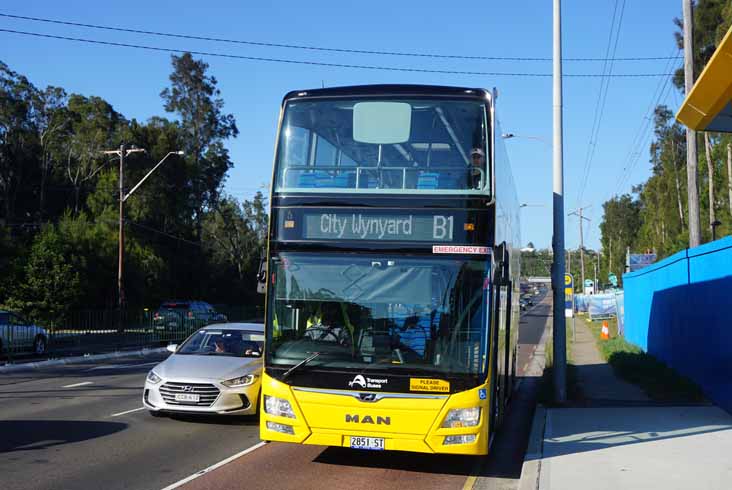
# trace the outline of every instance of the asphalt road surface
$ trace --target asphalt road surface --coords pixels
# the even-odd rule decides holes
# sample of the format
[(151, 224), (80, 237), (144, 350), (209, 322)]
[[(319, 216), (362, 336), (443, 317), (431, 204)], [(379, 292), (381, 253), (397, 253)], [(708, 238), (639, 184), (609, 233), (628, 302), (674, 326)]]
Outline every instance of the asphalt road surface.
[[(523, 315), (521, 323), (518, 366), (521, 383), (509, 410), (509, 414), (488, 458), (452, 457), (420, 454), (359, 452), (346, 449), (271, 443), (259, 446), (257, 419), (251, 418), (153, 418), (141, 405), (141, 391), (147, 371), (165, 356), (108, 361), (104, 363), (68, 365), (51, 369), (0, 375), (0, 472), (3, 490), (28, 489), (161, 489), (178, 486), (188, 489), (268, 488), (275, 489), (336, 489), (343, 488), (400, 489), (463, 488), (476, 484), (475, 488), (517, 488), (534, 406), (537, 378), (525, 374), (531, 356), (544, 331), (550, 312), (549, 296)], [(209, 469), (203, 476), (189, 479), (204, 469)]]

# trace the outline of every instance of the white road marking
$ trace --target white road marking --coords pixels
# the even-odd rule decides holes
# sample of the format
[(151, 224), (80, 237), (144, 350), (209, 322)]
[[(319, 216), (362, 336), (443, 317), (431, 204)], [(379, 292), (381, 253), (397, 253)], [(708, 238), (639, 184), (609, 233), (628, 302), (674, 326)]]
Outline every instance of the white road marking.
[(70, 388), (88, 385), (93, 384), (93, 382), (89, 381), (85, 382), (82, 382), (63, 386), (63, 388)]
[(263, 441), (251, 447), (233, 455), (217, 463), (195, 473), (185, 478), (166, 487), (161, 490), (172, 490), (177, 488), (214, 470), (239, 458), (262, 447), (268, 443)]
[(159, 364), (158, 360), (153, 362), (150, 362), (138, 364), (124, 364), (126, 365), (117, 364), (105, 365), (93, 367), (87, 370), (88, 371), (102, 370), (113, 369), (130, 369)]
[(117, 413), (111, 415), (111, 417), (115, 417), (143, 410), (146, 408), (144, 406), (138, 408), (121, 412)]

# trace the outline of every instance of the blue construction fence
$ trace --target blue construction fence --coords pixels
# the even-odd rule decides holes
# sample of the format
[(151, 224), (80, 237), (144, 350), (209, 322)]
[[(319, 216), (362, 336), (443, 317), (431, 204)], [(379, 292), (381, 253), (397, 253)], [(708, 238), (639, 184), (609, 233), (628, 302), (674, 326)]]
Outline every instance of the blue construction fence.
[(641, 270), (623, 275), (625, 295), (625, 338), (697, 383), (711, 400), (728, 411), (732, 411), (732, 288), (732, 237), (725, 238), (680, 252)]
[(623, 320), (620, 317), (623, 307), (623, 290), (596, 294), (579, 294), (575, 295), (575, 311), (580, 312), (587, 312), (590, 320), (598, 320), (618, 317), (619, 326)]

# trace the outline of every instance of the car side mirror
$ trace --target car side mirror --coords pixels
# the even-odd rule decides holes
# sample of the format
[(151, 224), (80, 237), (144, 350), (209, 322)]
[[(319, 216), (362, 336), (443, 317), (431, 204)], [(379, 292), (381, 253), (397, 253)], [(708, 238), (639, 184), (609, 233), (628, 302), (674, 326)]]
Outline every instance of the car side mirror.
[(174, 353), (177, 351), (178, 345), (176, 344), (168, 344), (166, 348), (168, 352)]

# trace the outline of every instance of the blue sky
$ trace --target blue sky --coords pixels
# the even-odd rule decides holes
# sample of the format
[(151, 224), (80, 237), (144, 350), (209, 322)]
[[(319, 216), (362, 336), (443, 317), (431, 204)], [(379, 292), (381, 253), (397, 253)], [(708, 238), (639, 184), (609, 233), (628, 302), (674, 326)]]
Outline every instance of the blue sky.
[[(374, 50), (509, 57), (552, 57), (552, 0), (534, 0), (450, 2), (441, 1), (295, 2), (178, 2), (19, 1), (4, 0), (0, 13), (41, 17), (130, 28), (277, 43)], [(551, 246), (551, 196), (552, 78), (430, 74), (365, 70), (272, 63), (205, 57), (226, 102), (225, 110), (235, 115), (241, 135), (228, 143), (234, 165), (226, 185), (227, 191), (241, 199), (250, 197), (260, 186), (269, 182), (279, 105), (283, 95), (290, 90), (329, 86), (378, 83), (418, 83), (499, 88), (498, 112), (504, 130), (518, 136), (506, 141), (521, 202), (533, 205), (522, 210), (522, 240), (542, 247)], [(568, 212), (580, 204), (591, 206), (584, 214), (592, 220), (585, 228), (586, 246), (599, 247), (601, 204), (615, 192), (626, 192), (649, 176), (647, 135), (638, 145), (647, 112), (664, 80), (656, 78), (612, 78), (584, 197), (578, 202), (601, 80), (597, 78), (566, 78), (564, 84), (565, 206)], [(0, 59), (40, 87), (55, 85), (80, 94), (102, 96), (128, 118), (145, 119), (165, 113), (159, 93), (168, 83), (171, 55), (127, 48), (89, 45), (60, 40), (33, 38), (0, 32)], [(0, 18), (0, 28), (180, 49), (339, 63), (487, 72), (551, 73), (551, 62), (449, 60), (403, 57), (328, 53), (152, 37)], [(630, 1), (626, 3), (615, 57), (675, 55), (672, 19), (680, 14), (681, 2), (665, 0)], [(605, 57), (615, 0), (563, 0), (564, 57)], [(616, 62), (613, 73), (669, 73), (666, 60), (637, 62)], [(602, 62), (565, 62), (564, 73), (601, 73)], [(569, 249), (579, 246), (578, 221), (572, 216), (566, 220), (566, 244)], [(680, 105), (681, 97), (674, 88), (661, 97), (674, 111)], [(625, 182), (618, 185), (627, 163), (638, 159)]]

